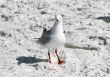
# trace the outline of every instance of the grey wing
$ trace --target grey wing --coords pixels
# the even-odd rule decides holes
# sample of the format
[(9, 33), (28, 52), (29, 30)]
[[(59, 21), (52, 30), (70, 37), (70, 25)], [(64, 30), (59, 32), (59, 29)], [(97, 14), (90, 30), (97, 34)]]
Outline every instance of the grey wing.
[(46, 30), (45, 28), (43, 31), (43, 33), (40, 39), (41, 44), (45, 44), (49, 42), (51, 39), (50, 40), (51, 30), (47, 31)]

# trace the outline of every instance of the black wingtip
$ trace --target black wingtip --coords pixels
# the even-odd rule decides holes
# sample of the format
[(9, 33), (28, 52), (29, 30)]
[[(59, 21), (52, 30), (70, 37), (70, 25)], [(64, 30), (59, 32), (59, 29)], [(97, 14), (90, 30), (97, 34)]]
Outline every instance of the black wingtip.
[(41, 43), (41, 38), (40, 38), (35, 42), (40, 43)]
[(46, 27), (43, 31), (43, 32), (47, 31)]

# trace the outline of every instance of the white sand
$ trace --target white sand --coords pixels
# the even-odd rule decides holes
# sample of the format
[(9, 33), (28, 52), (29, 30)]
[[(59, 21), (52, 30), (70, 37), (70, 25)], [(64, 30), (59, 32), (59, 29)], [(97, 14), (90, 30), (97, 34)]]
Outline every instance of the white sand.
[[(2, 0), (0, 2), (0, 77), (110, 77), (110, 22), (110, 18), (106, 19), (104, 19), (104, 16), (109, 16), (110, 14), (110, 1), (108, 0), (6, 0), (2, 1)], [(44, 28), (45, 27), (49, 28), (52, 27), (53, 21), (51, 21), (56, 13), (63, 15), (63, 19), (64, 23), (63, 24), (64, 30), (67, 40), (67, 42), (64, 48), (59, 48), (59, 53), (62, 57), (63, 60), (64, 58), (65, 63), (61, 65), (53, 64), (49, 64), (47, 61), (48, 57), (47, 56), (47, 49), (40, 47), (40, 45), (36, 43), (36, 39), (33, 38), (39, 38), (41, 35)], [(102, 18), (96, 19), (101, 16), (104, 20), (101, 19)]]

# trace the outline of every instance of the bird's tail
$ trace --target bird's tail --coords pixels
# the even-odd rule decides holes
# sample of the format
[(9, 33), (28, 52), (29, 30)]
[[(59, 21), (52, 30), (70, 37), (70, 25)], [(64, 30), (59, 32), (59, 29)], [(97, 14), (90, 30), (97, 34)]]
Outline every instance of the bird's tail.
[(40, 40), (42, 39), (38, 38), (34, 38), (35, 42), (41, 44), (41, 41)]

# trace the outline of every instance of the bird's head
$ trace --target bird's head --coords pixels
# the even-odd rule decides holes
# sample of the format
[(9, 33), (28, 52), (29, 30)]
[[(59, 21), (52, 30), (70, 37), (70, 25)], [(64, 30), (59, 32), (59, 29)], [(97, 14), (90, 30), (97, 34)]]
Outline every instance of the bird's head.
[(62, 22), (62, 16), (58, 14), (55, 15), (55, 20), (58, 22)]

